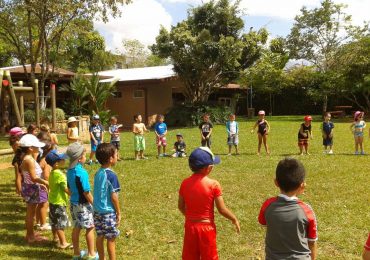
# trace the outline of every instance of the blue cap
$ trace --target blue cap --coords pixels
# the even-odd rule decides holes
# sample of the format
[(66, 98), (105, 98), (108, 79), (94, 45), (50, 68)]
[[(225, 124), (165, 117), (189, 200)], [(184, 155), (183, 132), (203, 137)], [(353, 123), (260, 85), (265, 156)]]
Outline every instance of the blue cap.
[(198, 148), (197, 148), (190, 154), (189, 159), (189, 164), (190, 168), (195, 169), (201, 169), (210, 165), (220, 164), (220, 158), (219, 156), (215, 156), (212, 152), (208, 147), (200, 147)]
[(64, 160), (68, 158), (69, 157), (65, 154), (64, 153), (60, 154), (56, 151), (58, 150), (53, 150), (49, 152), (45, 158), (45, 161), (51, 166), (52, 166), (57, 162), (61, 160)]

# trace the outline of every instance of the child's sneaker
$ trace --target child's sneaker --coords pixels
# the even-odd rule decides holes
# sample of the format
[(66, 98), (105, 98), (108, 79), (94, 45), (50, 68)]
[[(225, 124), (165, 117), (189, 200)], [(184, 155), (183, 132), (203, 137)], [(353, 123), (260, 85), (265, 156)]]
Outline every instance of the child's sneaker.
[(40, 225), (39, 230), (43, 231), (50, 230), (51, 230), (51, 226), (49, 224), (45, 224), (41, 226)]
[(74, 255), (73, 257), (72, 255), (72, 260), (79, 260), (82, 258), (78, 255)]
[(97, 252), (95, 252), (95, 256), (89, 256), (87, 251), (83, 250), (81, 250), (80, 254), (79, 258), (80, 257), (79, 259), (94, 260), (98, 260), (99, 258), (99, 256)]
[(327, 153), (329, 154), (333, 154), (333, 151), (331, 150)]
[(358, 155), (360, 153), (357, 151), (356, 150), (355, 155)]
[(365, 155), (365, 152), (363, 151), (362, 150), (361, 155)]
[(91, 165), (93, 164), (93, 161), (92, 160), (89, 160), (84, 164)]

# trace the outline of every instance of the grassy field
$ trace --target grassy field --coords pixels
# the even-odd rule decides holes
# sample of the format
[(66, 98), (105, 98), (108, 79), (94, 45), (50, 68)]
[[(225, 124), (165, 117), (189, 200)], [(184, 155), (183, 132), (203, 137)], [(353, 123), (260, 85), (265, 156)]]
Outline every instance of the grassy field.
[[(318, 259), (359, 259), (369, 230), (370, 216), (369, 175), (370, 161), (368, 156), (354, 156), (353, 137), (349, 130), (349, 122), (335, 122), (334, 155), (323, 155), (319, 118), (313, 124), (314, 139), (310, 145), (311, 156), (298, 156), (297, 133), (302, 117), (274, 117), (268, 119), (271, 125), (269, 140), (272, 154), (269, 158), (263, 153), (261, 157), (256, 156), (257, 135), (249, 133), (254, 121), (240, 121), (240, 156), (227, 156), (226, 133), (224, 126), (216, 126), (214, 130), (212, 151), (221, 156), (221, 162), (210, 175), (221, 183), (226, 204), (239, 218), (242, 230), (240, 235), (236, 234), (230, 222), (216, 214), (216, 223), (218, 230), (218, 246), (220, 259), (258, 259), (264, 256), (264, 229), (257, 223), (257, 216), (261, 205), (266, 198), (277, 195), (279, 192), (273, 183), (274, 173), (277, 162), (285, 156), (292, 156), (301, 160), (307, 169), (307, 191), (301, 198), (312, 206), (317, 216), (319, 237), (318, 244)], [(118, 259), (181, 259), (181, 254), (184, 218), (177, 209), (177, 196), (179, 185), (184, 178), (190, 175), (186, 159), (157, 158), (153, 131), (146, 136), (148, 161), (133, 161), (133, 138), (131, 133), (123, 133), (121, 137), (123, 161), (118, 163), (114, 168), (120, 179), (122, 190), (120, 197), (122, 207), (123, 219), (120, 229), (122, 233), (117, 243)], [(72, 255), (72, 251), (59, 251), (49, 246), (30, 247), (24, 241), (24, 225), (25, 205), (15, 193), (13, 185), (13, 169), (1, 170), (0, 187), (0, 254), (1, 258), (18, 259), (67, 259)], [(197, 128), (170, 129), (168, 139), (171, 145), (175, 140), (175, 134), (180, 131), (184, 136), (189, 151), (199, 145), (199, 132)], [(98, 166), (86, 166), (90, 173), (91, 185)], [(366, 134), (365, 150), (370, 152), (368, 139)], [(134, 233), (127, 238), (124, 233), (131, 229)], [(70, 241), (71, 229), (67, 229), (67, 234)]]

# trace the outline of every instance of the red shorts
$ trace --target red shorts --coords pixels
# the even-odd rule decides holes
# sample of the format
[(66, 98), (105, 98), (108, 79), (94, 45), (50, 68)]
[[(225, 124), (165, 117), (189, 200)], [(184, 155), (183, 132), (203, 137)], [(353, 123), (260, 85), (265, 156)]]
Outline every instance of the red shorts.
[(166, 137), (164, 136), (160, 136), (158, 137), (157, 135), (156, 140), (156, 145), (159, 146), (167, 146)]
[(298, 146), (301, 146), (308, 145), (308, 139), (298, 139)]
[(195, 223), (187, 221), (185, 224), (185, 232), (183, 248), (182, 257), (183, 260), (218, 260), (218, 257), (216, 241), (216, 229), (215, 224), (207, 223)]

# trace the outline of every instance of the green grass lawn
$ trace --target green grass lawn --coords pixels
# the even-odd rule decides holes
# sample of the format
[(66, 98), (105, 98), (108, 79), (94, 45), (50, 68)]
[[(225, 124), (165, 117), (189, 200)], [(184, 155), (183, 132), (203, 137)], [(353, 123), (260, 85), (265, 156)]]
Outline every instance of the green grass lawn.
[[(222, 163), (216, 166), (210, 175), (221, 183), (226, 204), (239, 218), (242, 230), (240, 235), (236, 234), (231, 223), (217, 213), (218, 245), (220, 259), (258, 259), (264, 256), (264, 229), (258, 224), (257, 219), (260, 207), (264, 200), (279, 193), (273, 182), (276, 163), (285, 156), (292, 156), (301, 160), (307, 169), (307, 189), (301, 199), (312, 206), (318, 219), (318, 259), (359, 259), (366, 239), (370, 221), (369, 206), (370, 199), (368, 170), (370, 166), (369, 156), (355, 156), (353, 137), (349, 130), (349, 122), (335, 122), (334, 155), (323, 155), (319, 117), (313, 124), (314, 139), (310, 145), (311, 156), (298, 156), (297, 134), (302, 117), (274, 117), (268, 119), (271, 125), (271, 132), (268, 140), (272, 154), (269, 158), (263, 153), (261, 157), (256, 156), (257, 144), (257, 135), (249, 133), (254, 121), (241, 121), (239, 126), (240, 130), (240, 156), (227, 156), (226, 133), (224, 126), (216, 126), (214, 130), (212, 151), (221, 156)], [(187, 159), (157, 158), (153, 131), (146, 135), (148, 161), (133, 161), (133, 137), (131, 133), (122, 133), (121, 138), (123, 161), (118, 163), (114, 168), (119, 177), (122, 188), (120, 195), (123, 217), (120, 229), (122, 234), (117, 241), (117, 249), (118, 259), (181, 259), (184, 218), (177, 209), (177, 194), (181, 181), (191, 174), (187, 164)], [(72, 251), (59, 251), (48, 246), (30, 247), (24, 241), (24, 227), (25, 205), (15, 193), (13, 185), (13, 169), (1, 170), (0, 187), (0, 257), (12, 259), (67, 259), (72, 255)], [(199, 130), (195, 128), (170, 129), (167, 142), (174, 143), (176, 132), (182, 132), (189, 152), (199, 145)], [(90, 173), (91, 183), (98, 166), (86, 166)], [(366, 133), (365, 150), (370, 152), (369, 141)], [(133, 234), (127, 238), (124, 233), (128, 230), (133, 230)], [(67, 229), (67, 236), (71, 242), (71, 229)], [(86, 247), (82, 234), (81, 243)]]

